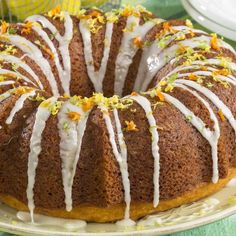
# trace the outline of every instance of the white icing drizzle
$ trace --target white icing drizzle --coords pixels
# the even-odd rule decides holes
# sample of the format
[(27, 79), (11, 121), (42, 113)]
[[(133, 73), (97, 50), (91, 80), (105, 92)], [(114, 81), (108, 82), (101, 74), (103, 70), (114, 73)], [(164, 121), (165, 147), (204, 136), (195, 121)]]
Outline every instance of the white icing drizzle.
[(177, 84), (183, 84), (196, 90), (201, 93), (205, 96), (219, 109), (220, 109), (231, 125), (235, 132), (236, 134), (236, 122), (234, 117), (231, 111), (219, 98), (219, 97), (210, 90), (193, 81), (186, 80), (182, 79), (179, 79), (174, 82)]
[(214, 183), (218, 182), (219, 177), (218, 164), (218, 159), (217, 155), (218, 151), (218, 143), (220, 135), (220, 129), (218, 120), (214, 112), (209, 103), (200, 96), (196, 91), (192, 90), (185, 86), (181, 84), (174, 84), (175, 87), (179, 87), (185, 90), (186, 90), (196, 97), (196, 98), (202, 102), (207, 109), (209, 113), (211, 120), (214, 121), (214, 127), (213, 125), (214, 131), (214, 135), (211, 136), (211, 140), (209, 142), (213, 143), (212, 144), (211, 146), (212, 150), (213, 172), (212, 181)]
[(213, 183), (217, 183), (219, 178), (218, 163), (218, 154), (217, 150), (218, 150), (217, 146), (219, 137), (219, 134), (216, 135), (216, 133), (211, 131), (209, 128), (206, 128), (206, 124), (183, 104), (179, 100), (168, 94), (164, 93), (163, 93), (165, 97), (165, 100), (173, 105), (186, 117), (190, 117), (192, 118), (188, 120), (201, 134), (209, 143), (211, 147), (213, 164), (213, 174), (212, 181)]
[(15, 114), (23, 108), (24, 102), (25, 102), (27, 98), (32, 97), (35, 95), (35, 91), (30, 91), (32, 92), (26, 93), (20, 96), (18, 100), (16, 102), (10, 113), (10, 114), (6, 120), (6, 124), (11, 124), (14, 118)]
[(6, 99), (11, 96), (11, 94), (14, 90), (15, 92), (15, 89), (11, 89), (2, 94), (0, 94), (0, 102), (4, 101)]
[(48, 45), (50, 49), (53, 53), (54, 55), (54, 61), (56, 66), (59, 73), (60, 80), (65, 93), (69, 95), (70, 95), (70, 91), (71, 69), (71, 63), (69, 50), (69, 46), (71, 41), (73, 37), (73, 22), (68, 12), (64, 12), (65, 17), (64, 22), (65, 32), (63, 36), (59, 34), (58, 30), (56, 28), (48, 19), (41, 15), (36, 15), (28, 17), (26, 20), (33, 22), (40, 22), (44, 28), (46, 28), (50, 30), (59, 44), (58, 48), (62, 56), (63, 63), (64, 69), (62, 67), (60, 63), (58, 54), (56, 49), (51, 39), (50, 39), (48, 35), (41, 27), (33, 26), (33, 30), (35, 30), (39, 35)]
[(157, 130), (157, 126), (155, 117), (153, 115), (151, 104), (147, 98), (143, 96), (139, 95), (135, 96), (128, 96), (135, 101), (142, 107), (146, 114), (147, 119), (150, 126), (150, 130), (152, 137), (152, 153), (154, 160), (154, 173), (153, 178), (154, 188), (154, 192), (153, 203), (154, 207), (157, 207), (159, 202), (159, 194), (160, 196), (159, 189), (159, 185), (160, 165), (160, 158), (158, 140), (159, 142), (159, 136)]
[[(21, 74), (20, 72), (16, 71), (15, 72), (27, 82), (33, 83), (36, 87), (38, 85), (40, 89), (43, 89), (43, 86), (41, 82), (38, 77), (30, 67), (22, 60), (21, 59), (11, 55), (0, 55), (0, 60), (2, 60), (6, 61), (10, 63), (14, 63), (15, 64), (23, 69), (33, 77), (34, 81), (31, 80)], [(9, 71), (5, 73), (11, 73), (15, 74), (12, 71), (8, 70), (5, 71)], [(3, 70), (2, 68), (1, 71)], [(36, 85), (35, 83), (36, 81)]]
[(0, 86), (10, 85), (15, 83), (15, 81), (9, 80), (5, 80), (7, 81), (2, 81), (0, 82)]
[[(42, 138), (42, 134), (45, 128), (46, 124), (47, 121), (51, 114), (50, 109), (39, 106), (37, 111), (36, 113), (35, 120), (30, 141), (30, 151), (28, 157), (28, 172), (27, 170), (28, 178), (28, 183), (27, 190), (26, 190), (28, 202), (28, 206), (30, 213), (32, 222), (34, 222), (34, 216), (33, 214), (35, 206), (34, 203), (34, 190), (33, 192), (34, 187), (36, 174), (36, 170), (38, 163), (38, 157), (42, 149), (41, 144)], [(56, 102), (57, 99), (54, 97), (52, 97), (48, 100), (52, 103)]]
[(125, 214), (124, 218), (125, 220), (129, 219), (130, 215), (129, 216), (131, 199), (130, 189), (130, 185), (128, 169), (127, 154), (127, 148), (125, 143), (121, 125), (117, 109), (114, 109), (113, 112), (114, 115), (117, 132), (118, 140), (121, 152), (122, 162), (123, 163), (120, 163), (121, 167), (122, 179), (124, 190), (124, 197), (126, 205)]
[[(62, 174), (63, 182), (65, 197), (66, 210), (71, 212), (72, 208), (72, 189), (74, 177), (77, 165), (79, 159), (82, 141), (86, 127), (87, 120), (88, 118), (89, 112), (84, 113), (81, 108), (71, 104), (69, 100), (62, 105), (62, 106), (58, 114), (58, 127), (60, 139), (60, 156), (62, 160)], [(67, 114), (70, 111), (78, 112), (81, 116), (79, 121), (73, 121), (69, 118)], [(69, 126), (66, 131), (64, 127), (65, 121)]]
[(0, 74), (3, 75), (15, 75), (13, 76), (18, 77), (20, 78), (28, 83), (30, 83), (36, 86), (37, 88), (37, 84), (34, 84), (33, 81), (32, 81), (26, 77), (18, 73), (14, 72), (10, 70), (4, 69), (0, 69)]
[(42, 53), (40, 49), (35, 45), (31, 42), (23, 37), (16, 35), (6, 35), (7, 39), (9, 39), (11, 44), (14, 45), (19, 48), (24, 52), (25, 52), (28, 57), (35, 61), (47, 78), (47, 80), (49, 83), (52, 90), (53, 95), (55, 96), (59, 96), (59, 93), (56, 80), (52, 71), (52, 69), (48, 61), (44, 58)]
[[(191, 65), (213, 65), (222, 66), (222, 62), (221, 59), (217, 58), (206, 58), (203, 60), (198, 60), (192, 61)], [(236, 64), (233, 62), (228, 62), (228, 66), (225, 68), (229, 68), (235, 71), (236, 71)], [(173, 64), (178, 60), (180, 59), (177, 57), (175, 58), (174, 58), (169, 62), (172, 64)]]
[(104, 46), (103, 56), (100, 67), (98, 71), (95, 71), (94, 64), (94, 62), (92, 52), (92, 48), (91, 33), (86, 20), (80, 20), (79, 27), (83, 39), (84, 45), (84, 56), (87, 68), (87, 72), (89, 77), (93, 84), (94, 88), (96, 92), (102, 92), (103, 90), (103, 82), (105, 75), (106, 70), (110, 51), (112, 37), (113, 29), (113, 23), (108, 22), (106, 23), (106, 27), (105, 38), (106, 42)]
[(119, 223), (122, 224), (131, 223), (131, 221), (129, 218), (130, 204), (131, 200), (130, 191), (130, 186), (128, 169), (127, 158), (127, 151), (119, 119), (117, 110), (115, 109), (113, 112), (115, 119), (116, 127), (118, 135), (118, 140), (121, 150), (121, 152), (118, 151), (118, 149), (115, 138), (115, 133), (112, 124), (108, 109), (103, 105), (101, 104), (99, 107), (103, 113), (103, 117), (105, 121), (106, 125), (109, 135), (109, 139), (112, 147), (113, 153), (119, 165), (122, 178), (122, 182), (124, 190), (124, 197), (126, 205), (124, 220)]
[(133, 58), (138, 50), (138, 47), (136, 47), (131, 40), (139, 36), (141, 40), (143, 40), (145, 36), (150, 29), (154, 27), (155, 23), (151, 21), (149, 21), (142, 25), (139, 25), (140, 17), (130, 16), (127, 19), (126, 28), (128, 29), (133, 28), (133, 31), (131, 32), (128, 31), (123, 33), (123, 36), (120, 48), (119, 53), (116, 60), (115, 74), (114, 93), (120, 96), (122, 96), (123, 89), (126, 77), (127, 77), (128, 71), (129, 68), (133, 61)]
[[(201, 76), (212, 76), (212, 72), (216, 71), (218, 70), (212, 67), (208, 66), (205, 68), (209, 71), (203, 70), (194, 71), (190, 72), (177, 74), (179, 78), (183, 77), (187, 77), (191, 74), (193, 74)], [(177, 67), (165, 76), (162, 80), (174, 74), (175, 73), (182, 72), (180, 71), (187, 70), (199, 69), (201, 68), (197, 66), (199, 65), (192, 65), (188, 66), (181, 66)], [(220, 74), (216, 76), (218, 77), (217, 78), (221, 79), (220, 80), (228, 82), (234, 85), (236, 85), (236, 78), (232, 75), (225, 76)]]

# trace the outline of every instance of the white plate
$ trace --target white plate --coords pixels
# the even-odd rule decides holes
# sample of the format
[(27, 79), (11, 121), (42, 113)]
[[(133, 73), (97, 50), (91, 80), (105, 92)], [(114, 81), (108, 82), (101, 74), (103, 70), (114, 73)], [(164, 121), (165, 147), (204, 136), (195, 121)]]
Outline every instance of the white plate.
[(182, 0), (182, 3), (189, 15), (199, 23), (212, 31), (222, 35), (232, 40), (236, 40), (236, 20), (235, 16), (236, 8), (236, 0), (224, 0), (223, 2), (218, 0)]
[(36, 224), (34, 225), (29, 222), (24, 222), (18, 219), (16, 215), (16, 211), (0, 203), (0, 230), (12, 233), (26, 235), (55, 235), (74, 236), (72, 235), (81, 236), (104, 235), (102, 236), (115, 235), (125, 236), (130, 235), (162, 235), (181, 231), (207, 224), (231, 215), (236, 213), (236, 179), (232, 179), (227, 186), (217, 193), (208, 198), (199, 201), (191, 204), (182, 206), (168, 211), (150, 216), (139, 221), (136, 226), (124, 228), (119, 227), (115, 224), (104, 224), (90, 223), (83, 228), (78, 229), (74, 228), (69, 230), (62, 226), (64, 225), (60, 223), (54, 225), (50, 225), (50, 222), (55, 222), (55, 218), (49, 218), (47, 222), (43, 224)]

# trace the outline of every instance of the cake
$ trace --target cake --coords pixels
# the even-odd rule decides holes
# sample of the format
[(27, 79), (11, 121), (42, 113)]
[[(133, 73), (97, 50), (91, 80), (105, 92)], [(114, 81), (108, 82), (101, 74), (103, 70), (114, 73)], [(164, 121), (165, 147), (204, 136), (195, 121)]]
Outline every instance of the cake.
[(0, 103), (0, 200), (10, 206), (21, 211), (29, 211), (33, 220), (34, 212), (46, 215), (97, 222), (110, 222), (119, 221), (129, 223), (149, 214), (173, 208), (200, 199), (213, 193), (222, 188), (236, 174), (236, 146), (235, 142), (236, 122), (236, 85), (235, 73), (236, 67), (236, 58), (234, 49), (215, 34), (210, 34), (193, 28), (190, 20), (161, 20), (140, 6), (135, 7), (127, 6), (120, 9), (105, 13), (97, 9), (81, 10), (77, 16), (71, 16), (57, 7), (43, 15), (35, 15), (27, 18), (24, 23), (12, 24), (1, 21), (0, 50)]

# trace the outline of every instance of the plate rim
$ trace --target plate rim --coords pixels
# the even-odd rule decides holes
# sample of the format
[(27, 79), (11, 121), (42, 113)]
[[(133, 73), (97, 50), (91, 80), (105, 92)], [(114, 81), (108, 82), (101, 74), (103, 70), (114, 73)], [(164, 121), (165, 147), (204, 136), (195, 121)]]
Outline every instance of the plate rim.
[(139, 230), (133, 230), (121, 232), (95, 232), (97, 233), (89, 232), (70, 232), (72, 231), (64, 232), (52, 231), (27, 228), (27, 223), (25, 229), (21, 226), (13, 225), (8, 223), (0, 222), (0, 229), (5, 232), (12, 233), (16, 233), (22, 235), (45, 235), (52, 236), (56, 235), (61, 236), (98, 236), (102, 235), (107, 236), (115, 236), (148, 235), (152, 234), (159, 235), (164, 235), (171, 233), (175, 233), (184, 231), (209, 224), (220, 220), (230, 216), (236, 213), (236, 205), (232, 205), (227, 208), (217, 212), (211, 215), (204, 216), (190, 221), (181, 223), (174, 225), (168, 226), (164, 226), (160, 228), (157, 227), (149, 229)]
[(207, 17), (196, 9), (194, 6), (192, 6), (189, 0), (181, 0), (183, 6), (187, 13), (197, 22), (204, 27), (211, 31), (214, 31), (218, 33), (231, 40), (235, 41), (236, 39), (236, 31), (235, 31), (220, 24)]

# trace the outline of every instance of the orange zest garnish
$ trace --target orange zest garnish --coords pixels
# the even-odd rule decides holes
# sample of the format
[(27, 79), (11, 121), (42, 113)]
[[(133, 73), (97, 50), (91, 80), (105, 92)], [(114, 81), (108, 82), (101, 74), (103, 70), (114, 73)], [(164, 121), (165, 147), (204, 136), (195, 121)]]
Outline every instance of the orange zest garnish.
[(202, 65), (201, 64), (200, 69), (203, 71), (207, 71), (208, 69), (206, 66)]
[(191, 80), (196, 81), (198, 78), (199, 77), (195, 74), (192, 73), (188, 75), (188, 79)]
[(90, 110), (94, 105), (94, 102), (89, 100), (88, 101), (84, 101), (81, 106), (83, 111), (86, 112)]
[(81, 117), (81, 115), (77, 112), (70, 111), (72, 112), (68, 112), (67, 115), (69, 118), (70, 119), (73, 121), (79, 121)]
[(28, 93), (34, 90), (32, 88), (24, 87), (18, 87), (14, 92), (14, 94), (21, 95)]
[(94, 10), (88, 14), (92, 17), (96, 17), (96, 18), (102, 15), (101, 14), (99, 11)]
[(165, 100), (164, 94), (159, 90), (157, 90), (157, 94), (156, 92), (157, 96), (161, 102), (164, 102)]
[(220, 75), (227, 76), (231, 73), (230, 72), (228, 69), (220, 69), (222, 70), (217, 70), (212, 72), (212, 74), (216, 76), (216, 75)]
[(220, 50), (220, 48), (218, 44), (218, 39), (216, 34), (212, 34), (211, 43), (211, 48), (218, 51)]
[(9, 25), (6, 21), (2, 21), (1, 28), (1, 34), (2, 34), (6, 33)]
[(27, 21), (27, 22), (23, 24), (23, 28), (21, 31), (22, 34), (26, 33), (24, 34), (29, 34), (30, 33), (33, 26), (33, 23), (29, 21)]
[(53, 53), (50, 49), (46, 47), (42, 47), (45, 52), (52, 58), (50, 59), (54, 59), (54, 54)]
[(133, 39), (133, 41), (134, 45), (138, 48), (142, 48), (143, 47), (143, 43), (141, 39), (141, 37), (137, 37)]
[(195, 33), (191, 30), (189, 30), (189, 33), (191, 37), (194, 37), (195, 35)]
[(177, 55), (181, 55), (185, 53), (186, 53), (186, 52), (188, 48), (189, 47), (182, 44), (179, 44), (179, 45), (176, 51)]
[(131, 96), (138, 96), (138, 93), (137, 92), (133, 92), (132, 91)]
[(223, 122), (225, 121), (225, 117), (222, 111), (222, 110), (221, 108), (218, 112), (218, 114), (220, 118)]
[(59, 5), (57, 6), (50, 11), (48, 13), (49, 18), (50, 17), (54, 17), (61, 12), (61, 6)]
[(135, 123), (131, 120), (132, 121), (125, 121), (126, 126), (125, 131), (138, 131), (138, 130)]

